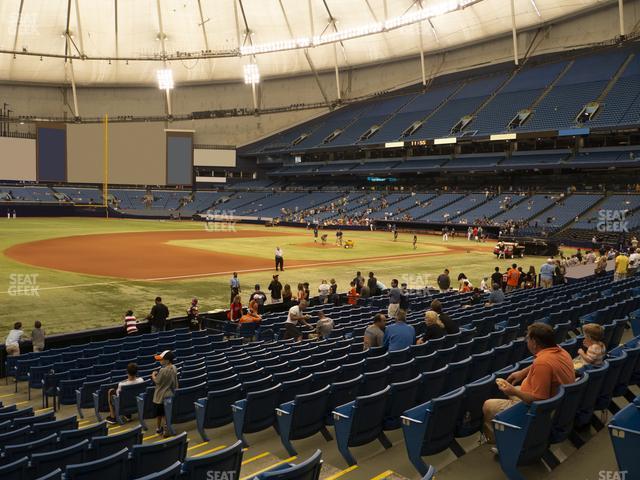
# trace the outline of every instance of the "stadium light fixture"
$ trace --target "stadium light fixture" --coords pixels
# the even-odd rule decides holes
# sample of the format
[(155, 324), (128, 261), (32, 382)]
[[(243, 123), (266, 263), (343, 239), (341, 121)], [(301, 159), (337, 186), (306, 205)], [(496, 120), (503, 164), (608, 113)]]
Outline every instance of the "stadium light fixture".
[(300, 48), (309, 48), (388, 31), (427, 20), (438, 16), (465, 8), (483, 0), (443, 0), (438, 3), (394, 17), (390, 18), (383, 22), (375, 22), (339, 31), (326, 32), (312, 37), (303, 37), (260, 44), (245, 45), (240, 48), (240, 55), (250, 55), (289, 50)]
[(249, 85), (255, 85), (260, 83), (260, 75), (258, 65), (254, 63), (251, 63), (244, 65), (244, 80), (245, 84)]
[(166, 91), (170, 90), (174, 88), (174, 83), (172, 71), (171, 69), (158, 69), (157, 72), (158, 88)]

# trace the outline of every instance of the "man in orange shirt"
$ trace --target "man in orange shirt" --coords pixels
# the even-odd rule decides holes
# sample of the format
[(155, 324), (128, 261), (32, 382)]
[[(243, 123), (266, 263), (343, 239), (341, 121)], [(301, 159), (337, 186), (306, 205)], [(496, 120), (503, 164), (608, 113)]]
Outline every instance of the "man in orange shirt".
[(510, 292), (517, 288), (519, 284), (520, 273), (517, 268), (517, 264), (514, 263), (510, 269), (507, 272), (506, 293)]
[[(484, 422), (484, 433), (489, 443), (495, 443), (492, 420), (499, 413), (522, 401), (528, 404), (534, 401), (546, 400), (554, 396), (557, 392), (560, 385), (575, 383), (575, 373), (572, 359), (568, 353), (555, 342), (553, 328), (549, 325), (541, 323), (534, 323), (528, 327), (528, 332), (526, 338), (528, 350), (534, 355), (534, 360), (531, 366), (511, 374), (507, 379), (498, 382), (498, 388), (509, 398), (505, 399), (490, 399), (485, 401), (483, 406)], [(518, 388), (512, 385), (522, 382)]]

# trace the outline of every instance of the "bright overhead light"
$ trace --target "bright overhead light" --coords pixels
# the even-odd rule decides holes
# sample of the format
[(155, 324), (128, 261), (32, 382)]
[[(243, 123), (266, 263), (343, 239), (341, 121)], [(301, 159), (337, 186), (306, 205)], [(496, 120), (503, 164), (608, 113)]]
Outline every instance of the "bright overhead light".
[(157, 72), (158, 88), (162, 90), (170, 90), (174, 88), (174, 83), (172, 71), (171, 69), (158, 69)]
[(462, 9), (473, 4), (478, 3), (483, 0), (444, 0), (438, 3), (395, 17), (390, 18), (383, 22), (376, 22), (335, 32), (328, 32), (312, 37), (303, 37), (260, 44), (247, 45), (240, 48), (240, 55), (250, 55), (304, 48), (314, 47), (346, 40), (384, 32), (420, 22), (445, 14)]
[(260, 83), (260, 75), (258, 65), (254, 63), (244, 65), (244, 80), (245, 84), (249, 84), (254, 85)]
[(541, 17), (541, 14), (539, 10), (535, 1), (536, 0), (530, 0), (533, 7), (538, 17)]

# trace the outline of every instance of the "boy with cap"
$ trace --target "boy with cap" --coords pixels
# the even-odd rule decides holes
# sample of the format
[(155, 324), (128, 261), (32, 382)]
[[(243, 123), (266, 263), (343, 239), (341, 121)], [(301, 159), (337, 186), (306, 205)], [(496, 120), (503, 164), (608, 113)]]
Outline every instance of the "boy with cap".
[(164, 399), (173, 395), (173, 393), (178, 387), (177, 371), (173, 363), (175, 357), (173, 352), (169, 350), (165, 350), (160, 354), (153, 357), (162, 364), (162, 368), (158, 371), (152, 371), (151, 378), (155, 385), (155, 389), (153, 397), (153, 403), (155, 407), (157, 426), (156, 433), (161, 434), (165, 437), (169, 437), (169, 432), (163, 428), (163, 420), (165, 416), (164, 405)]

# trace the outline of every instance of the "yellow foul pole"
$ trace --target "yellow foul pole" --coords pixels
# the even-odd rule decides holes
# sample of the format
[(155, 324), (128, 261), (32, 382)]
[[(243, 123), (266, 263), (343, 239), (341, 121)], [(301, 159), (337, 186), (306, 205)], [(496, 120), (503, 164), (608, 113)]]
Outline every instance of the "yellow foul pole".
[(108, 202), (108, 188), (109, 156), (108, 133), (108, 114), (105, 114), (104, 119), (104, 134), (103, 157), (103, 203), (105, 210), (107, 219), (109, 217)]

